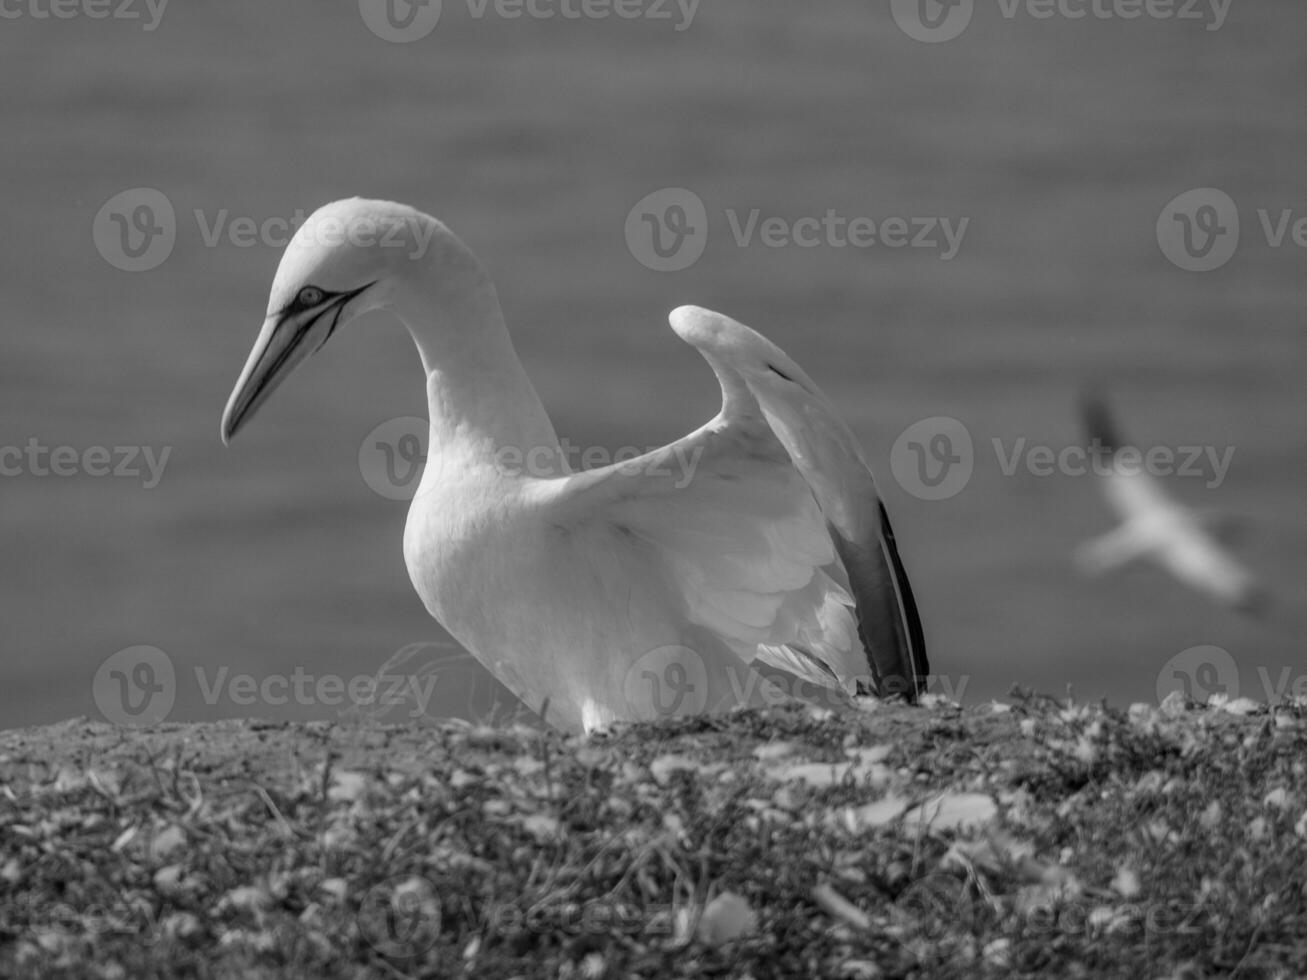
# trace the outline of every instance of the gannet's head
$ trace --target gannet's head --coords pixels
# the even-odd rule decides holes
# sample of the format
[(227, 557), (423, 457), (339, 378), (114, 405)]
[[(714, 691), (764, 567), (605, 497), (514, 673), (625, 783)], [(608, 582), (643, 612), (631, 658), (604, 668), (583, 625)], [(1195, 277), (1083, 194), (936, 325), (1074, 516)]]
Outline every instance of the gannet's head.
[(431, 217), (405, 205), (357, 198), (330, 203), (315, 211), (297, 231), (282, 256), (271, 291), (265, 322), (226, 406), (221, 425), (222, 440), (228, 443), (278, 386), (300, 363), (321, 348), (337, 329), (369, 310), (391, 305), (397, 285), (403, 282), (417, 261), (430, 261), (427, 250), (444, 248), (458, 240)]

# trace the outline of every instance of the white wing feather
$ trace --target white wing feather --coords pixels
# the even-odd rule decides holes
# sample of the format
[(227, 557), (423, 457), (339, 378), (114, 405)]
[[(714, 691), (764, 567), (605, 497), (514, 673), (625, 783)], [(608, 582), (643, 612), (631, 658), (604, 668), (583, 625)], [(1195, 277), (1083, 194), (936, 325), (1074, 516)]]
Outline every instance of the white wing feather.
[[(747, 662), (757, 660), (813, 683), (852, 692), (860, 688), (914, 696), (924, 685), (927, 666), (916, 609), (891, 540), (884, 540), (883, 508), (857, 443), (817, 388), (787, 356), (747, 327), (698, 308), (683, 308), (672, 315), (673, 329), (705, 355), (723, 390), (723, 410), (710, 423), (673, 444), (633, 461), (572, 476), (555, 520), (610, 523), (658, 555), (669, 585), (691, 622), (707, 628)], [(861, 591), (850, 583), (849, 555), (861, 563)], [(882, 590), (867, 588), (873, 573), (884, 578)], [(902, 623), (874, 623), (889, 610)]]

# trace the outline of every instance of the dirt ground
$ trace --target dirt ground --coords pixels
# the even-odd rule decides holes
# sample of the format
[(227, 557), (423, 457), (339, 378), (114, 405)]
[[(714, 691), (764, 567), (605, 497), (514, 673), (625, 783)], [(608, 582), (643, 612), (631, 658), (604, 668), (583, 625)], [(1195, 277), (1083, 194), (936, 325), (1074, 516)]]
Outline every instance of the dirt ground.
[(1307, 967), (1305, 742), (1302, 709), (1235, 703), (1187, 710), (1178, 700), (1124, 712), (1025, 695), (1011, 703), (963, 710), (941, 700), (922, 708), (869, 704), (854, 712), (793, 706), (572, 739), (522, 726), (504, 729), (455, 723), (417, 727), (237, 722), (124, 729), (82, 720), (0, 734), (0, 975), (127, 977), (887, 977), (1028, 976), (1181, 978), (1301, 976)]

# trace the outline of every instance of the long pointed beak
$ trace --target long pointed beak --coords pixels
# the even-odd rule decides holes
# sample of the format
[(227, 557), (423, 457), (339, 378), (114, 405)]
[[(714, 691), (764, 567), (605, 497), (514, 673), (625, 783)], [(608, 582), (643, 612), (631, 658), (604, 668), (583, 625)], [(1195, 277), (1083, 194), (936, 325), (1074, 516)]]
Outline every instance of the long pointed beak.
[(312, 309), (271, 315), (266, 319), (226, 406), (221, 423), (221, 438), (226, 445), (298, 365), (323, 345), (336, 330), (345, 306), (373, 283), (358, 289), (328, 297), (328, 301)]
[[(266, 320), (228, 401), (222, 418), (221, 431), (223, 442), (227, 444), (282, 382), (309, 354), (312, 348), (305, 340), (305, 335), (317, 316), (286, 317), (275, 315)], [(305, 321), (300, 325), (296, 325), (297, 318)]]

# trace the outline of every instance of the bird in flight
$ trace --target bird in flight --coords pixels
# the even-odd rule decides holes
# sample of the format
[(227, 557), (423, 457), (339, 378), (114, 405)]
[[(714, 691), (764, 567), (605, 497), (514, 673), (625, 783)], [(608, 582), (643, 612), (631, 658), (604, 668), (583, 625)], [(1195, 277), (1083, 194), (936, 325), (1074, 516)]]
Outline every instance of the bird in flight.
[(717, 417), (667, 447), (610, 466), (574, 472), (512, 345), (491, 279), (473, 253), (443, 224), (409, 206), (355, 198), (326, 205), (304, 222), (286, 249), (273, 282), (267, 317), (222, 416), (221, 437), (229, 443), (281, 382), (335, 333), (369, 310), (387, 310), (413, 335), (425, 372), (429, 411), (429, 458), (406, 522), (403, 551), (412, 582), (429, 612), (519, 699), (560, 729), (590, 732), (620, 722), (704, 713), (769, 702), (780, 690), (809, 700), (863, 694), (914, 700), (925, 688), (929, 670), (921, 621), (886, 511), (857, 440), (818, 387), (784, 352), (747, 326), (707, 309), (684, 305), (669, 315), (673, 331), (700, 352), (719, 379), (723, 403)]
[(1123, 459), (1122, 450), (1131, 448), (1123, 443), (1104, 400), (1094, 393), (1081, 398), (1081, 417), (1091, 451), (1107, 455), (1107, 467), (1098, 473), (1097, 480), (1110, 506), (1118, 513), (1121, 523), (1117, 528), (1076, 548), (1075, 561), (1086, 574), (1098, 575), (1140, 559), (1150, 559), (1186, 585), (1238, 611), (1256, 613), (1268, 598), (1260, 582), (1218, 542), (1209, 529), (1214, 519), (1181, 504), (1168, 495), (1159, 480), (1143, 468), (1142, 457), (1136, 449), (1129, 460)]

